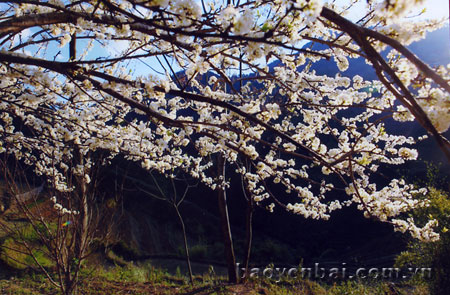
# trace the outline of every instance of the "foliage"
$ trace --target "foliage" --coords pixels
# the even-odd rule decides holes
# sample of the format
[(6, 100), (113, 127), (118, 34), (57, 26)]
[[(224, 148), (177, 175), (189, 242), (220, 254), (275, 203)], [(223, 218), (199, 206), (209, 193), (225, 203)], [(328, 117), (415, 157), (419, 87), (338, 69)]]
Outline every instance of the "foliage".
[[(80, 175), (72, 171), (66, 173), (67, 184), (72, 185), (76, 184), (79, 188), (70, 192), (60, 192), (51, 186), (43, 195), (44, 183), (38, 189), (32, 189), (29, 182), (29, 178), (21, 167), (20, 161), (8, 159), (6, 155), (0, 162), (3, 180), (7, 185), (11, 205), (0, 219), (0, 230), (5, 239), (1, 245), (1, 259), (13, 268), (26, 269), (30, 267), (42, 271), (50, 282), (64, 294), (76, 294), (80, 270), (85, 260), (93, 249), (91, 245), (95, 239), (107, 240), (110, 228), (107, 224), (109, 217), (107, 211), (102, 212), (103, 232), (97, 231), (100, 217), (97, 201), (101, 200), (101, 196), (97, 190), (99, 181), (95, 180), (94, 185), (88, 185), (86, 180), (89, 176), (88, 171), (83, 171)], [(88, 157), (82, 157), (67, 164), (76, 166), (76, 161), (84, 162)], [(28, 190), (24, 194), (19, 188), (28, 186)], [(48, 178), (51, 184), (55, 179)], [(90, 171), (94, 176), (97, 171)], [(50, 199), (48, 194), (54, 195)]]
[(332, 295), (357, 295), (362, 294), (385, 295), (407, 294), (410, 295), (423, 295), (428, 294), (427, 290), (420, 285), (415, 286), (415, 289), (411, 286), (403, 286), (388, 282), (372, 282), (372, 283), (353, 281), (346, 281), (339, 284), (335, 284), (329, 289), (327, 294)]
[(425, 243), (415, 240), (411, 240), (408, 245), (408, 250), (400, 254), (396, 259), (396, 265), (399, 267), (428, 267), (432, 268), (432, 279), (429, 283), (432, 294), (446, 294), (450, 291), (449, 287), (450, 278), (448, 270), (450, 266), (450, 262), (448, 255), (450, 248), (450, 236), (448, 230), (450, 226), (450, 200), (447, 192), (431, 188), (426, 197), (430, 201), (429, 206), (413, 212), (413, 217), (419, 221), (424, 222), (431, 215), (439, 221), (439, 228), (441, 231), (441, 240), (431, 243)]
[[(233, 285), (224, 284), (223, 278), (207, 274), (195, 277), (195, 282), (193, 286), (186, 285), (184, 280), (174, 277), (162, 270), (152, 268), (150, 264), (138, 265), (131, 264), (126, 267), (103, 267), (97, 264), (94, 269), (90, 268), (83, 269), (81, 276), (84, 283), (80, 286), (80, 291), (86, 294), (121, 294), (119, 293), (148, 295), (177, 294), (224, 294), (255, 295), (259, 294), (274, 295), (291, 295), (295, 294), (312, 295), (364, 295), (368, 294), (393, 295), (428, 295), (427, 289), (420, 285), (397, 284), (382, 282), (369, 282), (349, 281), (328, 285), (301, 279), (277, 282), (268, 280), (253, 280), (245, 284)], [(8, 280), (0, 280), (0, 290), (6, 294), (57, 294), (57, 289), (50, 285), (42, 275), (32, 273), (22, 277), (12, 278)]]
[[(38, 266), (34, 259), (36, 259), (39, 264), (48, 269), (54, 266), (54, 262), (50, 259), (45, 247), (40, 241), (38, 234), (34, 229), (31, 224), (23, 222), (16, 222), (15, 226), (16, 230), (12, 233), (4, 230), (6, 228), (2, 226), (0, 230), (4, 235), (0, 240), (0, 258), (5, 264), (14, 269), (19, 270), (23, 270), (30, 267), (37, 268)], [(25, 242), (32, 247), (32, 253), (28, 253), (29, 249), (22, 243)], [(6, 221), (0, 221), (3, 223)]]
[[(116, 266), (107, 270), (101, 268), (96, 271), (98, 276), (102, 278), (106, 279), (110, 281), (135, 282), (141, 282), (141, 283), (149, 281), (151, 279), (156, 282), (157, 280), (161, 280), (160, 276), (163, 272), (159, 270), (155, 271), (151, 266), (147, 265), (140, 266), (136, 266), (130, 263), (123, 266)], [(87, 275), (92, 275), (89, 271)]]
[[(150, 170), (156, 170), (173, 178), (180, 169), (214, 189), (228, 187), (227, 180), (214, 174), (215, 155), (222, 154), (227, 164), (244, 178), (248, 190), (257, 203), (264, 203), (271, 211), (275, 204), (307, 218), (328, 219), (332, 211), (354, 204), (368, 216), (373, 216), (430, 241), (439, 237), (432, 229), (436, 222), (430, 221), (422, 229), (396, 217), (401, 213), (423, 204), (411, 198), (415, 188), (395, 178), (389, 183), (375, 183), (373, 175), (381, 164), (399, 164), (417, 159), (418, 154), (414, 147), (417, 139), (395, 134), (382, 121), (389, 116), (398, 121), (416, 120), (430, 133), (450, 161), (450, 150), (443, 132), (449, 128), (447, 68), (433, 70), (415, 57), (405, 46), (423, 37), (424, 32), (438, 28), (441, 24), (436, 20), (422, 22), (403, 17), (418, 3), (403, 0), (391, 1), (373, 1), (367, 6), (364, 17), (356, 24), (343, 17), (349, 8), (319, 1), (253, 1), (249, 2), (211, 1), (194, 2), (184, 1), (53, 1), (3, 1), (4, 16), (0, 24), (1, 102), (1, 149), (33, 166), (39, 175), (51, 176), (54, 188), (65, 193), (74, 189), (66, 179), (68, 169), (90, 183), (92, 163), (88, 160), (71, 167), (72, 160), (99, 150), (108, 151), (104, 164), (119, 153)], [(308, 69), (310, 64), (322, 60), (333, 60), (342, 73), (349, 67), (349, 59), (363, 57), (376, 71), (379, 81), (366, 81), (361, 77), (323, 77)], [(279, 184), (299, 199), (293, 204), (279, 199), (270, 191), (268, 183)], [(149, 75), (134, 65), (159, 61), (164, 75), (152, 70)], [(325, 45), (326, 49), (318, 50), (301, 47), (305, 40)], [(345, 201), (336, 198), (335, 190), (348, 192)], [(391, 50), (386, 59), (378, 53), (389, 46)], [(251, 164), (247, 169), (241, 165), (244, 160)], [(120, 45), (124, 48), (118, 52), (110, 51)], [(367, 86), (377, 91), (366, 92)]]
[(207, 258), (208, 248), (208, 246), (203, 244), (197, 244), (190, 247), (190, 254), (192, 258), (197, 259), (203, 259)]
[(26, 261), (27, 255), (21, 252), (25, 251), (24, 247), (21, 247), (15, 243), (13, 239), (8, 238), (3, 241), (2, 246), (2, 250), (0, 256), (1, 260), (11, 267), (15, 269), (22, 270), (27, 267)]
[(271, 239), (267, 238), (259, 242), (256, 240), (253, 246), (252, 259), (258, 263), (266, 263), (282, 261), (294, 261), (299, 259), (292, 256), (291, 252), (292, 250), (290, 245), (281, 244)]
[[(450, 128), (450, 101), (449, 68), (442, 66), (432, 70), (405, 47), (443, 24), (437, 20), (416, 21), (407, 14), (422, 1), (394, 0), (352, 1), (350, 6), (317, 0), (221, 1), (152, 0), (20, 1), (0, 1), (2, 16), (0, 23), (0, 150), (34, 168), (35, 173), (46, 178), (52, 192), (52, 201), (59, 217), (58, 224), (72, 222), (74, 243), (66, 247), (71, 254), (57, 263), (69, 277), (75, 260), (77, 274), (90, 242), (90, 218), (93, 214), (101, 168), (119, 154), (151, 171), (157, 171), (172, 179), (182, 172), (221, 192), (225, 204), (225, 190), (230, 184), (224, 173), (226, 166), (241, 177), (244, 189), (255, 202), (271, 211), (275, 205), (307, 218), (328, 220), (333, 211), (355, 204), (366, 216), (390, 223), (397, 229), (425, 241), (438, 241), (437, 222), (433, 217), (419, 225), (401, 213), (427, 205), (427, 200), (414, 199), (414, 195), (426, 191), (396, 178), (381, 183), (376, 176), (380, 166), (397, 165), (419, 158), (415, 145), (430, 134), (450, 163), (450, 144), (444, 132)], [(349, 78), (343, 76), (353, 58), (362, 58), (373, 67), (379, 80), (369, 81), (359, 75)], [(414, 121), (422, 126), (424, 135), (417, 138), (399, 134), (384, 122), (388, 119), (401, 122)], [(310, 70), (312, 64), (322, 60), (333, 62), (341, 72), (333, 77), (321, 76)], [(362, 18), (355, 23), (344, 16), (357, 2), (366, 3)], [(272, 186), (281, 187), (296, 200), (280, 198), (272, 192)], [(225, 249), (230, 261), (233, 255), (228, 245)], [(159, 63), (160, 71), (149, 65)], [(389, 48), (387, 57), (379, 53)], [(305, 41), (312, 42), (311, 46), (303, 47)], [(314, 43), (324, 46), (315, 50)]]

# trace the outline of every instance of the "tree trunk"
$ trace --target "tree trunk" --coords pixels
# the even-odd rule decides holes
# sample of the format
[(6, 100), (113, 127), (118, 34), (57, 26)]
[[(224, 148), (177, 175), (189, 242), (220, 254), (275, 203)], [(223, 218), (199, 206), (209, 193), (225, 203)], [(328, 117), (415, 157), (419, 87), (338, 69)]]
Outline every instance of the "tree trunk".
[(190, 260), (189, 250), (188, 245), (185, 227), (185, 225), (182, 217), (177, 206), (175, 205), (174, 207), (175, 209), (181, 225), (183, 234), (184, 242), (185, 253), (187, 266), (188, 268), (189, 276), (191, 285), (193, 285), (193, 275)]
[(71, 61), (75, 61), (76, 59), (76, 34), (72, 34), (74, 35), (71, 35), (71, 40), (69, 44), (69, 60)]
[(252, 242), (252, 225), (253, 209), (254, 211), (253, 205), (253, 201), (250, 194), (248, 194), (248, 197), (246, 211), (246, 222), (245, 227), (246, 227), (245, 254), (244, 260), (245, 276), (243, 277), (243, 281), (247, 280), (249, 276), (249, 264), (251, 252)]
[[(224, 248), (228, 271), (228, 281), (231, 283), (238, 283), (238, 278), (236, 268), (236, 261), (233, 246), (231, 230), (230, 226), (228, 213), (226, 199), (226, 192), (224, 188), (219, 188), (217, 193), (218, 197), (218, 201), (220, 217), (221, 228), (223, 237)], [(218, 159), (218, 176), (221, 176), (225, 178), (225, 160), (223, 156), (219, 154)]]
[[(89, 199), (88, 193), (89, 195), (86, 179), (84, 175), (88, 173), (86, 170), (80, 178), (80, 188), (79, 205), (78, 203), (79, 209), (79, 214), (80, 214), (77, 218), (79, 223), (77, 223), (78, 229), (78, 235), (76, 243), (76, 255), (75, 253), (77, 259), (82, 259), (85, 255), (88, 246), (89, 224), (89, 204), (88, 197)], [(80, 154), (81, 160), (80, 158), (81, 165), (84, 165), (84, 157)]]

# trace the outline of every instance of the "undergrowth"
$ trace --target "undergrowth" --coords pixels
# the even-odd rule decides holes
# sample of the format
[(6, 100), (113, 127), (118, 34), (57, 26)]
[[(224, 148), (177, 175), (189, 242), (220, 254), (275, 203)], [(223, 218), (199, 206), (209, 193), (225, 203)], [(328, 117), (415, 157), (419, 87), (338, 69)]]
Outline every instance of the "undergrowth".
[[(330, 283), (300, 279), (284, 279), (278, 282), (270, 279), (251, 279), (244, 284), (232, 285), (227, 284), (225, 277), (215, 276), (209, 272), (195, 276), (194, 285), (189, 285), (187, 276), (178, 271), (174, 276), (163, 269), (153, 267), (150, 263), (130, 263), (125, 266), (108, 266), (86, 267), (82, 270), (79, 294), (173, 294), (188, 295), (212, 294), (256, 295), (260, 294), (271, 295), (375, 295), (429, 295), (426, 284), (407, 282), (396, 283), (383, 281), (362, 281), (352, 280)], [(58, 294), (58, 289), (51, 285), (42, 274), (30, 272), (17, 277), (12, 277), (7, 280), (0, 280), (0, 294)]]

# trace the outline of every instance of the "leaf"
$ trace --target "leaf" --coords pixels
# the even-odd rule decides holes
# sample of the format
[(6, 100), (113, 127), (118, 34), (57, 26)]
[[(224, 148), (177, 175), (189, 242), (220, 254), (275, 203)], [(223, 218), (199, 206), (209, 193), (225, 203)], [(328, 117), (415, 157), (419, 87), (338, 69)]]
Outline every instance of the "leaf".
[(364, 156), (363, 159), (359, 160), (358, 163), (359, 164), (363, 166), (365, 166), (371, 163), (371, 160)]
[(261, 30), (262, 32), (266, 32), (270, 30), (271, 28), (271, 26), (267, 23), (266, 23), (262, 26)]

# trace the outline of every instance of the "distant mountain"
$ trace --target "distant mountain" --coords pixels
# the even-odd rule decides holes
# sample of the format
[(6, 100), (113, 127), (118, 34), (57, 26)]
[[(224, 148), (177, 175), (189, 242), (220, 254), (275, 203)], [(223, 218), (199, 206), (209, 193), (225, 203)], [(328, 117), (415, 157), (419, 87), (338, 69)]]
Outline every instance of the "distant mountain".
[(446, 65), (450, 63), (450, 37), (449, 26), (430, 33), (426, 36), (426, 39), (411, 44), (408, 48), (413, 52), (421, 59), (429, 65), (433, 67), (440, 65)]
[[(412, 43), (408, 48), (422, 60), (430, 66), (433, 67), (440, 65), (446, 65), (450, 63), (450, 36), (449, 27), (445, 27), (438, 30), (428, 33), (425, 39)], [(351, 77), (359, 75), (368, 80), (372, 80), (377, 79), (375, 72), (371, 66), (367, 64), (363, 58), (358, 58), (354, 59), (349, 59), (350, 64), (348, 70), (340, 73), (344, 76)], [(315, 71), (319, 75), (335, 76), (339, 71), (334, 60), (330, 59), (331, 60), (322, 60), (314, 63), (310, 69)], [(329, 48), (328, 46), (323, 44), (310, 42), (303, 46), (304, 49), (317, 50), (324, 50)], [(272, 70), (281, 64), (278, 60), (268, 66)], [(383, 56), (386, 56), (390, 49), (381, 52)], [(298, 70), (301, 70), (305, 67), (303, 67)]]

